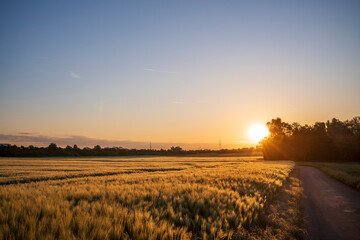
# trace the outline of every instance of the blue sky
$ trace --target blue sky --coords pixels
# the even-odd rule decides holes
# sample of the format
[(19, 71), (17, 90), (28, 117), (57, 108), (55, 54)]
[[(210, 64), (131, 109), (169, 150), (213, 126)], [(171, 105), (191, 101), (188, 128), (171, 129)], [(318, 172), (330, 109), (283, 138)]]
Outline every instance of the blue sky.
[(359, 90), (360, 84), (360, 1), (127, 1), (1, 1), (0, 7), (0, 133), (9, 135), (23, 132), (54, 137), (83, 136), (97, 139), (162, 142), (201, 143), (217, 142), (220, 137), (225, 144), (247, 144), (246, 128), (254, 122), (264, 123), (272, 118), (280, 117), (287, 121), (305, 123), (324, 121), (333, 117), (347, 119), (359, 114), (360, 104)]

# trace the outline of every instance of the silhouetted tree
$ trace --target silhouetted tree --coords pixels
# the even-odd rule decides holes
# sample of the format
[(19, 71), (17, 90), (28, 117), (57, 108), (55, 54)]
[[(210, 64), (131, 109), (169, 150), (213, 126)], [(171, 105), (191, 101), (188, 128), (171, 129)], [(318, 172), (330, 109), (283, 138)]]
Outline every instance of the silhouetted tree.
[(48, 150), (57, 150), (57, 145), (54, 143), (50, 143), (48, 147), (47, 146)]
[(93, 150), (99, 152), (101, 151), (101, 146), (99, 145), (95, 145), (97, 146), (94, 146)]
[(292, 159), (302, 161), (360, 161), (360, 117), (354, 118), (343, 122), (335, 118), (330, 121), (325, 122), (316, 122), (313, 126), (307, 125), (302, 126), (297, 123), (290, 124), (282, 122), (280, 118), (273, 119), (266, 124), (270, 132), (270, 136), (264, 139), (261, 143), (263, 154), (265, 159)]
[(176, 146), (176, 147), (172, 146), (170, 150), (174, 152), (180, 152), (184, 150), (180, 147), (178, 146)]

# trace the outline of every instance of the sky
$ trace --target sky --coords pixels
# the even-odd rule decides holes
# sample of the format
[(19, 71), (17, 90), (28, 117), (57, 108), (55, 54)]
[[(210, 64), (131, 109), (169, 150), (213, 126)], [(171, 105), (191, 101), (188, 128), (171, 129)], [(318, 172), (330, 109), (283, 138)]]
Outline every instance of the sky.
[(217, 148), (220, 138), (224, 148), (253, 146), (246, 135), (247, 128), (254, 123), (264, 124), (273, 118), (280, 117), (285, 121), (312, 124), (317, 121), (325, 121), (334, 117), (344, 120), (360, 115), (360, 1), (252, 1), (0, 1), (0, 141), (6, 143), (43, 145), (55, 140), (64, 144), (93, 145), (97, 142), (107, 145), (125, 145), (129, 147), (142, 147), (151, 142), (155, 148), (163, 144), (182, 144), (188, 148)]

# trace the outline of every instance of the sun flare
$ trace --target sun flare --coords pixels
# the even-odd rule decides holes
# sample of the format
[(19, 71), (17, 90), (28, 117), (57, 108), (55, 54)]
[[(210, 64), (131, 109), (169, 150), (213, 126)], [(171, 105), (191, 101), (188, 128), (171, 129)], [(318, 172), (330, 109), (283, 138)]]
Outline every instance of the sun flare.
[(267, 127), (264, 125), (260, 124), (256, 123), (258, 124), (254, 124), (249, 127), (248, 130), (247, 134), (249, 139), (254, 143), (257, 143), (269, 135), (269, 131)]

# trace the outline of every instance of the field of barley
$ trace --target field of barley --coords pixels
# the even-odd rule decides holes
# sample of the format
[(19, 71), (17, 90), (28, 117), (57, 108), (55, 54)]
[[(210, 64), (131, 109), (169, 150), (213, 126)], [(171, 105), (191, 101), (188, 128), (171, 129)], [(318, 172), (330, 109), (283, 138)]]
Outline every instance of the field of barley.
[(285, 181), (296, 164), (290, 161), (266, 162), (253, 157), (138, 157), (115, 157), (97, 158), (0, 158), (0, 239), (230, 239), (240, 230), (256, 224), (265, 207)]

